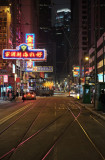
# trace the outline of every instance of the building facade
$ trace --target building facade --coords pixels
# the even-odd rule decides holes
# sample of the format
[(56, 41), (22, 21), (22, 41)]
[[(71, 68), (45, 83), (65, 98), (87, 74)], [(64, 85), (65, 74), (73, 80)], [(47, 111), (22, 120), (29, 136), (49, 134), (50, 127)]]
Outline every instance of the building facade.
[(56, 46), (56, 79), (58, 82), (59, 83), (63, 81), (65, 77), (69, 74), (69, 62), (70, 58), (69, 54), (70, 50), (70, 24), (71, 14), (71, 10), (67, 8), (65, 8), (63, 9), (57, 10), (55, 24), (55, 32), (56, 36), (55, 34)]
[[(78, 0), (73, 1), (71, 0), (71, 28), (73, 32), (71, 33), (73, 34), (76, 36), (77, 36), (77, 43), (74, 48), (75, 51), (73, 52), (72, 50), (70, 54), (74, 56), (75, 58), (76, 52), (76, 47), (78, 48), (77, 53), (78, 59), (78, 63), (74, 58), (73, 64), (75, 65), (79, 65), (81, 69), (81, 77), (82, 76), (88, 76), (89, 78), (90, 74), (95, 80), (93, 81), (98, 81), (96, 80), (98, 76), (95, 75), (100, 73), (100, 69), (96, 67), (98, 66), (99, 68), (98, 62), (99, 64), (101, 59), (102, 61), (102, 57), (97, 57), (97, 53), (99, 50), (100, 49), (96, 47), (98, 46), (99, 48), (99, 40), (104, 33), (105, 31), (105, 23), (104, 19), (105, 13), (105, 1), (103, 0), (102, 1), (98, 0), (80, 0), (78, 4)], [(71, 41), (72, 47), (73, 49), (73, 45), (75, 42), (72, 38), (70, 39), (73, 40), (73, 44), (72, 41)], [(89, 61), (85, 61), (85, 57), (89, 57)], [(74, 19), (77, 18), (77, 20), (76, 22), (75, 19), (73, 24), (73, 19)], [(88, 70), (87, 74), (85, 75), (85, 71), (86, 71)], [(76, 26), (74, 28), (74, 30), (72, 26)], [(89, 74), (89, 68), (91, 72)], [(93, 71), (92, 73), (92, 68), (94, 68)], [(83, 66), (84, 68), (82, 72), (82, 70)], [(101, 51), (103, 50), (101, 47)], [(94, 53), (93, 55), (93, 51), (94, 49)], [(82, 73), (83, 71), (84, 73), (83, 75)], [(78, 27), (78, 32), (77, 30)], [(92, 56), (91, 54), (92, 52)], [(78, 16), (75, 16), (76, 15)], [(76, 34), (77, 32), (77, 35)], [(101, 46), (102, 48), (102, 45)], [(95, 67), (92, 67), (93, 66)], [(70, 69), (71, 71), (71, 68)]]

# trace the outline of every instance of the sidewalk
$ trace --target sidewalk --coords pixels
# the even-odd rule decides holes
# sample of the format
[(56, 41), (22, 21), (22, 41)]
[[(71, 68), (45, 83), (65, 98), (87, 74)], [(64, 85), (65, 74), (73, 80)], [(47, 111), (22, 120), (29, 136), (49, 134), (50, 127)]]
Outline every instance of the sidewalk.
[(77, 98), (71, 95), (69, 96), (69, 92), (66, 92), (65, 94), (67, 97), (74, 97), (74, 98), (81, 106), (86, 108), (88, 110), (93, 114), (99, 117), (104, 120), (105, 120), (105, 114), (102, 113), (104, 112), (96, 110), (94, 106), (94, 104), (84, 104), (82, 101), (82, 99), (77, 99)]
[(83, 100), (78, 100), (77, 98), (78, 103), (82, 106), (84, 107), (95, 115), (99, 117), (104, 120), (105, 120), (105, 114), (102, 113), (104, 112), (96, 110), (94, 106), (94, 104), (85, 104), (81, 101)]
[(0, 104), (4, 104), (9, 103), (12, 101), (0, 99)]
[(21, 96), (20, 96), (14, 100), (12, 100), (12, 101), (7, 99), (7, 98), (4, 99), (0, 97), (0, 104), (5, 104), (13, 102), (17, 102), (17, 100), (21, 99)]

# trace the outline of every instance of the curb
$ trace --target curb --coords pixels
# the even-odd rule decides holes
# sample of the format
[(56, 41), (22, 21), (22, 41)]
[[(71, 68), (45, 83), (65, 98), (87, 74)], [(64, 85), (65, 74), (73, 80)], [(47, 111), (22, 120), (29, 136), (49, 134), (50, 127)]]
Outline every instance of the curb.
[(84, 107), (95, 115), (104, 120), (105, 122), (105, 117), (94, 111), (85, 105), (78, 102), (78, 104), (79, 104), (83, 107)]

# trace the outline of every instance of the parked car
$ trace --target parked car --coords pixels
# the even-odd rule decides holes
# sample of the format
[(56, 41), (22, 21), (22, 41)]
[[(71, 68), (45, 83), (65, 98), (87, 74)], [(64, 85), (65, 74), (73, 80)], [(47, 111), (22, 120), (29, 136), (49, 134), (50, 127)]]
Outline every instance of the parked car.
[(29, 92), (24, 93), (24, 100), (36, 100), (36, 93), (31, 91)]

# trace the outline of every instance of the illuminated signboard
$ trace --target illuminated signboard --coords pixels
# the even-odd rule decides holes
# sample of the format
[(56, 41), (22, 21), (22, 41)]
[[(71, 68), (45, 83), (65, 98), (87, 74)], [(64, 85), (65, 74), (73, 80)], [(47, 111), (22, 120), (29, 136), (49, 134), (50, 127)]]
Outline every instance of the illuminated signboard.
[(26, 43), (31, 49), (34, 48), (35, 48), (35, 34), (31, 33), (27, 33), (26, 36)]
[(0, 85), (3, 85), (3, 75), (0, 75)]
[(33, 72), (53, 72), (53, 66), (36, 66), (34, 67), (33, 68)]
[(73, 69), (73, 77), (79, 77), (80, 75), (80, 67), (78, 66), (74, 66)]
[(3, 82), (6, 83), (8, 83), (8, 75), (0, 75), (0, 82), (2, 86)]
[(44, 49), (29, 49), (28, 45), (26, 44), (21, 44), (18, 49), (4, 49), (2, 55), (3, 59), (29, 59), (37, 61), (45, 61), (46, 59), (47, 53), (46, 55), (46, 50)]
[(8, 75), (3, 75), (4, 77), (4, 83), (8, 83)]
[(32, 67), (28, 68), (30, 67), (26, 67), (26, 71), (29, 72), (53, 72), (53, 66), (34, 66), (31, 68)]
[(33, 71), (34, 61), (26, 61), (26, 71), (31, 72)]

